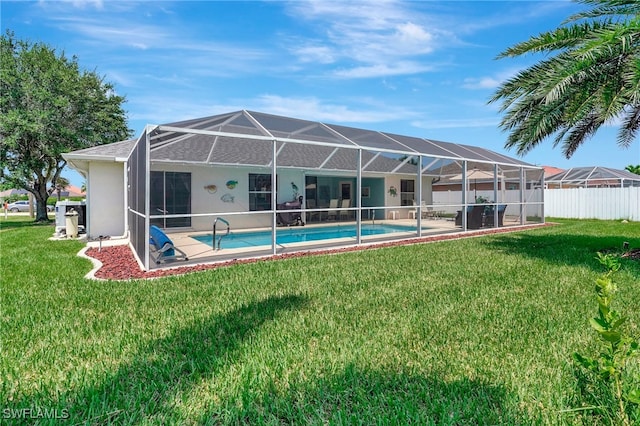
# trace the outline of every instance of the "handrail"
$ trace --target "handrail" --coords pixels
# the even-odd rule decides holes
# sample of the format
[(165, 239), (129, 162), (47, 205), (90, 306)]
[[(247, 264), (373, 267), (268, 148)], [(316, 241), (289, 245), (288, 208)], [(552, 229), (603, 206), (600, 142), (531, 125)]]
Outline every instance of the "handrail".
[(227, 230), (226, 234), (220, 236), (218, 240), (217, 246), (217, 250), (220, 250), (221, 241), (223, 237), (228, 236), (230, 232), (230, 225), (228, 221), (223, 218), (219, 217), (218, 217), (214, 220), (213, 225), (213, 249), (216, 250), (216, 226), (218, 221), (220, 221), (226, 224), (227, 226)]

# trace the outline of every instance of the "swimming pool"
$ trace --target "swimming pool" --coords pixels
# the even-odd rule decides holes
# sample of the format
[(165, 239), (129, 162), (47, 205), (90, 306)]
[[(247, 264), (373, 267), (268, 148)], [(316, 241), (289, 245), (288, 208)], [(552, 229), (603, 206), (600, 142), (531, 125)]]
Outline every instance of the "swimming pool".
[[(300, 227), (278, 228), (276, 234), (276, 243), (280, 245), (303, 242), (310, 242), (330, 239), (347, 238), (356, 238), (356, 225), (335, 225), (324, 227)], [(271, 245), (271, 231), (256, 231), (254, 232), (232, 232), (223, 238), (221, 248), (249, 248), (259, 246)], [(361, 229), (361, 236), (368, 236), (389, 234), (399, 232), (417, 232), (415, 227), (398, 225), (382, 224), (362, 224)], [(190, 236), (192, 238), (213, 247), (212, 234)], [(217, 235), (224, 235), (224, 230), (222, 233)]]

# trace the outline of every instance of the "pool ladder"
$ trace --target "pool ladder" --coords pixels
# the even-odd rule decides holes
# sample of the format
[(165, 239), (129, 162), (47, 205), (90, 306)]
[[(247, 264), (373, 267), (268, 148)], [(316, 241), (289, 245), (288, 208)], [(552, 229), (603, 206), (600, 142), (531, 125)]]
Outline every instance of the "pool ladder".
[(214, 220), (213, 225), (213, 249), (216, 250), (216, 235), (217, 231), (216, 226), (218, 221), (225, 223), (227, 226), (227, 230), (226, 234), (222, 235), (218, 238), (217, 245), (217, 250), (220, 250), (221, 241), (224, 237), (229, 235), (230, 233), (230, 225), (228, 221), (220, 217), (218, 217)]

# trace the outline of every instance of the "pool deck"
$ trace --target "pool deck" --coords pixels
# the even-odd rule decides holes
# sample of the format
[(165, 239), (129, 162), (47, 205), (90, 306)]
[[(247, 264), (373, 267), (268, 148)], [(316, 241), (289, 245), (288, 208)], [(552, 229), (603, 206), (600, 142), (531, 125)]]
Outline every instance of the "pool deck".
[[(171, 266), (180, 266), (196, 264), (224, 262), (232, 260), (250, 257), (268, 257), (274, 254), (270, 245), (250, 248), (224, 248), (224, 238), (222, 242), (222, 249), (216, 251), (209, 245), (191, 237), (195, 235), (210, 235), (211, 231), (176, 230), (178, 231), (166, 231), (176, 247), (185, 252), (190, 260), (169, 260), (158, 265), (153, 262), (149, 265), (153, 268), (161, 268)], [(423, 219), (421, 223), (422, 227), (422, 234), (419, 238), (416, 232), (396, 232), (362, 237), (360, 246), (392, 241), (417, 239), (432, 236), (457, 233), (464, 235), (460, 227), (455, 225), (453, 219)], [(290, 243), (276, 246), (276, 254), (318, 251), (337, 248), (356, 246), (356, 241), (354, 237), (337, 238), (318, 241)], [(412, 219), (376, 220), (376, 224), (398, 225), (416, 228), (416, 220)], [(329, 222), (307, 224), (304, 228), (342, 225), (355, 225), (355, 221), (333, 221)], [(266, 231), (270, 232), (271, 228), (254, 228), (252, 229), (243, 229), (242, 232), (257, 231)], [(505, 226), (514, 226), (519, 224), (515, 222), (509, 224), (505, 219)], [(370, 224), (370, 221), (362, 221), (363, 225)]]

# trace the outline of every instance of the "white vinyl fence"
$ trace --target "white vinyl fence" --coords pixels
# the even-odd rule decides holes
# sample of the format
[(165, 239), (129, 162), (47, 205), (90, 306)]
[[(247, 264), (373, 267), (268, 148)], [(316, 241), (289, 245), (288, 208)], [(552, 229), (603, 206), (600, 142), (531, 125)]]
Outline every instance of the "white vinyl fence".
[(625, 188), (579, 188), (545, 189), (544, 196), (546, 217), (617, 220), (624, 219), (635, 221), (640, 221), (640, 187), (629, 187)]

